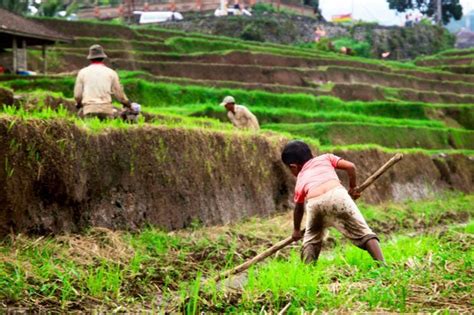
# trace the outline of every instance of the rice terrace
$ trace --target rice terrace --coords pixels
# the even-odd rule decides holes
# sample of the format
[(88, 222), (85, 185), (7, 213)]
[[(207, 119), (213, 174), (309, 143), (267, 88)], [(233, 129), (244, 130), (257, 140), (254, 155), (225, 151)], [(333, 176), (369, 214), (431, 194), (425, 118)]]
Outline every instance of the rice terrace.
[(462, 0), (382, 0), (340, 1), (256, 0), (216, 1), (166, 0), (134, 1), (0, 0), (0, 312), (8, 313), (307, 314), (330, 313), (474, 313), (474, 3)]

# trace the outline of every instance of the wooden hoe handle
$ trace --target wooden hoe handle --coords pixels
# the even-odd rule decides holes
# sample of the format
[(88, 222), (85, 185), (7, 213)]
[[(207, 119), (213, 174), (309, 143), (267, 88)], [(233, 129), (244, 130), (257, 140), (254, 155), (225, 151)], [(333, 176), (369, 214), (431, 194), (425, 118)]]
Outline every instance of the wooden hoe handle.
[[(213, 278), (216, 282), (220, 279), (225, 278), (231, 275), (239, 273), (246, 270), (251, 266), (259, 262), (272, 255), (281, 249), (289, 245), (295, 241), (292, 237), (289, 237), (277, 243), (263, 252), (242, 264), (230, 270), (228, 270), (220, 274)], [(356, 189), (358, 192), (362, 192), (368, 187), (385, 172), (395, 164), (403, 158), (403, 154), (398, 153), (394, 156), (375, 172), (360, 185)], [(302, 231), (304, 234), (304, 229)]]
[(400, 161), (403, 157), (403, 154), (399, 153), (398, 153), (394, 156), (382, 166), (368, 178), (360, 185), (356, 187), (356, 191), (361, 192), (365, 190), (368, 187), (377, 179), (390, 168), (395, 164)]

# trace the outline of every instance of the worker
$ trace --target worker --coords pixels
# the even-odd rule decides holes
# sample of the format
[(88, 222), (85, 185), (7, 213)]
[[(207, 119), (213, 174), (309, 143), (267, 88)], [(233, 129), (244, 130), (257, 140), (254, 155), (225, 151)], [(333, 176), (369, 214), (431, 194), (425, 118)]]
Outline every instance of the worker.
[(326, 32), (323, 27), (317, 26), (314, 32), (314, 40), (316, 43), (320, 42), (321, 39), (325, 37), (326, 37)]
[(112, 105), (112, 94), (122, 104), (127, 111), (134, 111), (131, 107), (131, 103), (126, 96), (120, 84), (118, 74), (113, 70), (106, 66), (103, 62), (107, 57), (103, 49), (100, 45), (92, 45), (89, 50), (89, 54), (87, 58), (90, 60), (90, 65), (80, 70), (76, 79), (74, 91), (74, 96), (77, 104), (77, 108), (82, 112), (82, 117), (97, 117), (102, 120), (105, 119), (112, 119), (120, 116), (119, 110)]
[[(291, 141), (284, 148), (282, 152), (282, 161), (296, 178), (295, 192), (294, 227), (292, 238), (296, 240), (303, 238), (302, 260), (306, 263), (315, 262), (318, 258), (322, 247), (322, 243), (327, 233), (327, 228), (332, 226), (336, 228), (355, 245), (366, 251), (376, 260), (383, 264), (384, 260), (377, 235), (371, 230), (354, 201), (361, 196), (357, 190), (356, 169), (354, 164), (333, 154), (324, 154), (313, 158), (310, 147), (302, 141)], [(348, 191), (343, 187), (336, 173), (336, 169), (344, 170), (348, 173), (350, 187)], [(301, 222), (306, 209), (306, 228), (303, 236), (301, 229)]]
[(223, 101), (220, 105), (225, 107), (227, 111), (227, 115), (230, 120), (235, 127), (241, 129), (245, 129), (258, 130), (260, 129), (258, 121), (255, 115), (252, 114), (245, 106), (241, 105), (236, 105), (234, 97), (230, 96), (226, 96)]

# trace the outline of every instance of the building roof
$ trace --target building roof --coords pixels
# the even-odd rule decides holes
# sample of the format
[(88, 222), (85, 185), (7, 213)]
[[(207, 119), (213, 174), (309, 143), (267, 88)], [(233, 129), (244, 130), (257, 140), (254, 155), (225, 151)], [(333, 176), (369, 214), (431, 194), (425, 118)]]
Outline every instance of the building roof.
[(0, 46), (4, 46), (11, 47), (11, 38), (15, 36), (20, 38), (26, 41), (28, 45), (32, 45), (51, 44), (57, 41), (71, 41), (72, 39), (62, 34), (33, 21), (11, 12), (0, 8)]

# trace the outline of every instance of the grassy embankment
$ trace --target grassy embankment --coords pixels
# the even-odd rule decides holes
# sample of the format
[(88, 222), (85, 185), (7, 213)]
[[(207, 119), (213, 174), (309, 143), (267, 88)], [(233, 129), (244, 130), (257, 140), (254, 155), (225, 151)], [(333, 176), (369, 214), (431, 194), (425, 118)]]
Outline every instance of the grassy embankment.
[(290, 301), (290, 312), (339, 310), (416, 312), (438, 310), (471, 311), (473, 240), (474, 226), (472, 221), (466, 226), (452, 228), (448, 225), (469, 221), (473, 214), (473, 196), (445, 195), (434, 201), (412, 202), (376, 206), (360, 205), (369, 223), (382, 239), (382, 246), (388, 262), (388, 267), (377, 267), (366, 253), (352, 246), (337, 233), (330, 238), (318, 265), (305, 266), (299, 260), (297, 247), (286, 248), (280, 255), (252, 268), (242, 290), (226, 291), (211, 282), (203, 285), (199, 279), (206, 278), (240, 263), (287, 235), (291, 229), (291, 214), (268, 219), (252, 219), (236, 225), (210, 228), (195, 227), (183, 231), (167, 233), (151, 228), (135, 233), (117, 232), (96, 228), (83, 235), (64, 235), (34, 238), (17, 235), (4, 240), (0, 247), (0, 299), (5, 306), (23, 306), (38, 310), (63, 311), (100, 309), (104, 311), (123, 310), (183, 311), (190, 314), (197, 311), (240, 312), (278, 311)]
[(474, 49), (454, 49), (450, 50), (443, 51), (435, 55), (429, 56), (420, 57), (415, 60), (415, 64), (438, 71), (450, 72), (455, 73), (461, 75), (474, 75)]
[[(470, 129), (473, 111), (471, 105), (437, 105), (420, 103), (364, 102), (344, 102), (332, 97), (317, 97), (301, 94), (275, 94), (263, 92), (226, 89), (217, 89), (194, 86), (185, 87), (172, 84), (147, 82), (140, 79), (134, 79), (135, 73), (124, 73), (124, 83), (129, 97), (145, 105), (144, 110), (152, 114), (169, 114), (182, 117), (191, 116), (214, 117), (226, 122), (224, 110), (217, 105), (225, 95), (233, 95), (257, 114), (264, 128), (291, 134), (295, 137), (309, 137), (320, 140), (321, 144), (328, 145), (361, 144), (375, 144), (393, 148), (460, 149), (471, 149), (473, 132), (464, 128)], [(15, 80), (2, 82), (2, 85), (10, 87), (19, 93), (47, 89), (56, 91), (68, 97), (72, 97), (74, 78), (55, 79)], [(445, 120), (437, 120), (432, 117), (445, 112), (455, 112), (454, 116), (447, 121), (451, 124), (447, 125)], [(409, 133), (403, 137), (400, 132)], [(457, 128), (450, 127), (453, 123)], [(175, 116), (174, 121), (179, 120)]]
[(351, 56), (350, 57), (334, 53), (311, 49), (305, 49), (291, 46), (267, 44), (244, 41), (235, 41), (235, 39), (215, 37), (213, 36), (205, 39), (196, 37), (185, 36), (178, 36), (165, 39), (150, 37), (148, 41), (138, 40), (129, 40), (124, 44), (123, 40), (115, 38), (111, 38), (77, 37), (74, 45), (59, 45), (56, 51), (66, 51), (70, 50), (70, 54), (77, 54), (79, 51), (77, 47), (84, 47), (84, 49), (93, 44), (99, 42), (108, 49), (124, 52), (134, 53), (139, 56), (142, 54), (154, 54), (158, 56), (180, 57), (214, 55), (225, 55), (234, 52), (241, 52), (257, 54), (267, 54), (282, 57), (290, 57), (299, 58), (307, 62), (323, 62), (329, 65), (335, 65), (342, 63), (360, 69), (382, 70), (386, 72), (412, 70), (432, 74), (449, 74), (449, 72), (444, 72), (439, 69), (428, 67), (417, 66), (412, 63), (407, 62), (385, 61)]
[[(290, 302), (290, 312), (311, 311), (376, 311), (425, 312), (439, 310), (472, 312), (472, 271), (473, 249), (472, 196), (441, 196), (435, 201), (409, 202), (400, 205), (360, 206), (369, 223), (381, 237), (384, 251), (389, 262), (388, 267), (377, 267), (365, 253), (345, 242), (336, 232), (317, 266), (304, 266), (298, 261), (298, 248), (288, 248), (279, 256), (251, 269), (244, 290), (229, 292), (211, 283), (203, 286), (199, 280), (236, 265), (284, 237), (291, 231), (290, 215), (269, 220), (255, 219), (237, 225), (213, 228), (201, 228), (196, 224), (192, 229), (170, 233), (151, 228), (136, 233), (114, 232), (98, 228), (81, 235), (63, 235), (37, 238), (13, 235), (0, 245), (0, 302), (0, 306), (24, 306), (39, 310), (63, 311), (101, 309), (105, 311), (142, 310), (195, 313), (199, 311), (220, 312), (241, 312), (278, 311)], [(319, 138), (330, 150), (336, 142), (326, 135), (329, 129), (342, 123), (351, 138), (370, 130), (370, 136), (351, 149), (367, 148), (384, 141), (385, 151), (398, 147), (397, 141), (409, 141), (408, 147), (428, 153), (432, 143), (447, 145), (445, 152), (473, 153), (448, 149), (454, 144), (465, 147), (472, 144), (472, 122), (472, 105), (441, 105), (400, 102), (343, 102), (335, 98), (296, 94), (278, 94), (230, 89), (221, 89), (150, 82), (134, 78), (134, 73), (128, 73), (123, 81), (131, 98), (143, 104), (146, 112), (159, 115), (148, 125), (206, 129), (234, 132), (230, 125), (215, 120), (187, 116), (208, 116), (224, 119), (223, 110), (216, 107), (225, 95), (231, 94), (261, 116), (263, 125), (289, 137), (311, 136), (316, 146)], [(340, 56), (277, 45), (258, 44), (213, 37), (198, 36), (193, 40), (175, 37), (185, 33), (156, 30), (139, 35), (150, 40), (160, 31), (174, 51), (187, 53), (194, 45), (202, 52), (216, 50), (224, 52), (235, 49), (302, 56), (320, 56), (347, 59)], [(33, 110), (4, 107), (1, 113), (15, 123), (15, 119), (66, 119), (94, 132), (110, 128), (144, 128), (143, 118), (136, 126), (117, 121), (79, 120), (62, 108), (56, 111), (44, 107), (41, 100)], [(18, 80), (2, 82), (3, 86), (41, 98), (55, 90), (57, 97), (72, 97), (73, 78)], [(422, 69), (410, 64), (400, 64), (358, 59), (364, 62), (404, 69)], [(400, 126), (410, 127), (410, 135), (400, 135)], [(319, 134), (310, 131), (318, 128), (323, 129)], [(468, 222), (467, 226), (447, 226)], [(316, 120), (324, 123), (307, 125)], [(333, 135), (342, 136), (338, 129)], [(464, 139), (457, 134), (469, 135)], [(435, 69), (431, 73), (443, 73)]]
[[(103, 24), (76, 22), (69, 25), (77, 24), (78, 29), (83, 29), (85, 37), (80, 36), (77, 44), (88, 45), (98, 40), (113, 48), (122, 49), (118, 55), (131, 55), (136, 56), (133, 62), (139, 63), (138, 68), (145, 59), (151, 61), (152, 55), (158, 50), (165, 53), (159, 54), (166, 60), (194, 55), (204, 56), (208, 54), (224, 54), (239, 51), (264, 53), (276, 56), (291, 56), (309, 60), (313, 58), (322, 59), (337, 72), (341, 70), (334, 66), (343, 62), (346, 68), (349, 63), (354, 67), (368, 76), (383, 75), (381, 71), (386, 74), (393, 71), (398, 72), (395, 78), (393, 73), (390, 82), (405, 82), (414, 81), (414, 84), (422, 86), (423, 95), (416, 96), (418, 91), (413, 90), (409, 87), (403, 86), (403, 89), (396, 90), (393, 86), (389, 89), (379, 91), (388, 98), (411, 99), (451, 100), (458, 103), (463, 101), (463, 93), (445, 95), (441, 96), (432, 92), (438, 90), (430, 88), (439, 83), (425, 79), (424, 74), (431, 74), (442, 75), (443, 73), (436, 69), (417, 67), (412, 64), (389, 62), (344, 56), (313, 49), (273, 44), (245, 41), (222, 37), (197, 34), (190, 34), (185, 32), (165, 29), (135, 28), (131, 29), (123, 26), (113, 25), (107, 25), (107, 31), (99, 38), (91, 38), (87, 27), (98, 27)], [(107, 38), (113, 27), (122, 30), (126, 35), (126, 41), (121, 38)], [(401, 73), (408, 69), (421, 72), (414, 77)], [(462, 92), (470, 89), (469, 83), (457, 82), (454, 87), (464, 86)], [(160, 68), (160, 63), (149, 63), (143, 67), (153, 67)], [(145, 48), (149, 53), (137, 53)], [(457, 89), (449, 89), (452, 94)], [(76, 54), (71, 51), (67, 54)], [(471, 101), (467, 97), (466, 102)], [(78, 47), (69, 45), (68, 47)]]

